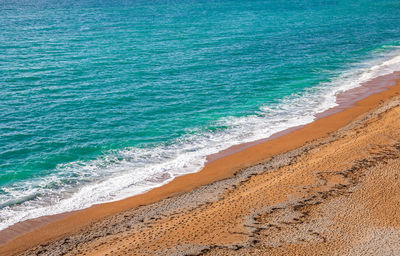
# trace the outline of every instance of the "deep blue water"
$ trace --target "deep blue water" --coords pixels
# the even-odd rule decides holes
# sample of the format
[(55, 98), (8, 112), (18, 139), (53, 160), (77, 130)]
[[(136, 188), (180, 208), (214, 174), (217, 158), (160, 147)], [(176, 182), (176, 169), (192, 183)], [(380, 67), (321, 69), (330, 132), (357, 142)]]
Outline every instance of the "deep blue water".
[(370, 78), (400, 69), (400, 1), (387, 0), (299, 1), (140, 1), (130, 0), (100, 1), (2, 0), (0, 4), (0, 229), (25, 219), (87, 207), (94, 203), (118, 199), (145, 191), (168, 181), (178, 175), (199, 170), (205, 162), (205, 156), (235, 144), (263, 138), (288, 127), (311, 122), (315, 114), (335, 105), (335, 93), (357, 86)]

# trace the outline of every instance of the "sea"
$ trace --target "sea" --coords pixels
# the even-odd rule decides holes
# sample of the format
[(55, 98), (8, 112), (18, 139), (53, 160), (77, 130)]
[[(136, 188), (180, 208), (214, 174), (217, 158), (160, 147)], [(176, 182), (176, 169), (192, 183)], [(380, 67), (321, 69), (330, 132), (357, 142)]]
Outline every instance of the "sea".
[(356, 87), (373, 78), (400, 70), (400, 0), (388, 0), (170, 0), (0, 0), (0, 230), (24, 220), (86, 208), (96, 204), (118, 200), (144, 192), (167, 183), (178, 176), (199, 171), (206, 164), (206, 156), (239, 144), (266, 138), (279, 131), (312, 122), (317, 114), (337, 105), (336, 94)]

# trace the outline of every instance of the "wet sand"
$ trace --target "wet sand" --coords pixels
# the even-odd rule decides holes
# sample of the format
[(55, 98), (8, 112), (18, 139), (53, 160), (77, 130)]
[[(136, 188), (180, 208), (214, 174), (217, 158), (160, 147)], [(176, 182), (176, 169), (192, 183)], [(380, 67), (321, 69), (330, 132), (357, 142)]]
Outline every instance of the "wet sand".
[[(179, 177), (166, 185), (152, 190), (147, 193), (116, 202), (98, 205), (44, 222), (29, 232), (21, 234), (0, 246), (0, 255), (20, 254), (25, 255), (58, 255), (62, 254), (115, 255), (390, 255), (400, 254), (400, 164), (400, 85), (398, 73), (373, 80), (358, 90), (339, 96), (338, 100), (347, 103), (360, 99), (366, 94), (376, 93), (351, 105), (343, 106), (322, 114), (319, 119), (308, 125), (285, 132), (270, 140), (240, 146), (223, 152), (218, 156), (214, 156), (200, 172)], [(0, 236), (10, 236), (10, 229), (0, 233)]]

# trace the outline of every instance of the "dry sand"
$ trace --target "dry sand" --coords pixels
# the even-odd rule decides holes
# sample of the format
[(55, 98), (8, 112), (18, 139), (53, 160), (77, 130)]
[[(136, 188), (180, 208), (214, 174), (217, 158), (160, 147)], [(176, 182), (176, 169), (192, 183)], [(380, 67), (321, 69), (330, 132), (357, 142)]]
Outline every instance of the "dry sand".
[(165, 186), (153, 190), (148, 193), (117, 202), (95, 206), (88, 209), (69, 214), (9, 241), (0, 247), (0, 255), (20, 254), (25, 255), (141, 255), (400, 255), (400, 95), (400, 83), (383, 92), (372, 95), (360, 101), (354, 106), (316, 121), (281, 137), (261, 143), (215, 160), (207, 165), (201, 172), (180, 177)]

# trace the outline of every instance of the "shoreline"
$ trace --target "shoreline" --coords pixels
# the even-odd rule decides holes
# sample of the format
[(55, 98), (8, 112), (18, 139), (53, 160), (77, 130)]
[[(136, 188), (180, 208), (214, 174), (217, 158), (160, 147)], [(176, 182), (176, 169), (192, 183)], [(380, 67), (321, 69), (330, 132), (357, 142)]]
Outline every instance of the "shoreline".
[[(240, 170), (266, 161), (272, 157), (298, 148), (309, 142), (323, 137), (350, 123), (357, 117), (375, 108), (384, 101), (400, 94), (400, 86), (399, 82), (400, 72), (395, 72), (391, 74), (375, 78), (359, 87), (337, 95), (338, 106), (317, 115), (316, 120), (306, 125), (285, 130), (268, 138), (231, 147), (216, 154), (208, 156), (206, 166), (198, 172), (184, 175), (176, 178), (172, 181), (162, 186), (141, 194), (118, 201), (95, 205), (89, 208), (73, 212), (43, 217), (48, 219), (41, 221), (36, 219), (37, 223), (26, 230), (27, 223), (36, 221), (30, 220), (19, 223), (0, 232), (0, 239), (14, 229), (14, 237), (9, 238), (5, 243), (1, 244), (0, 252), (17, 253), (40, 243), (61, 237), (66, 234), (71, 234), (92, 223), (112, 215), (140, 206), (149, 205), (160, 200), (191, 191), (202, 186), (230, 177)], [(19, 224), (20, 228), (15, 229)], [(25, 231), (22, 230), (25, 224)]]

